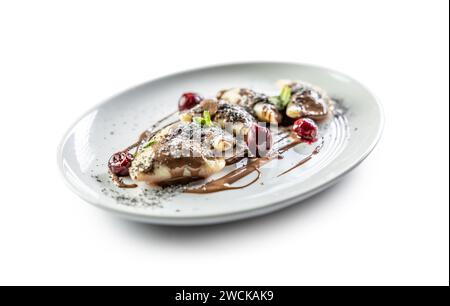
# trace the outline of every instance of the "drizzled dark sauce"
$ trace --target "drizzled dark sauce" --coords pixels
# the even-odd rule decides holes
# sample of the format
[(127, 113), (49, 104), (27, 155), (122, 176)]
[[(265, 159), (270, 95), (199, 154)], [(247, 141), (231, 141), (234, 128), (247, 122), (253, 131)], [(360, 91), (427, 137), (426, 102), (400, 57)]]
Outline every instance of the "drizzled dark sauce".
[[(248, 163), (244, 166), (234, 170), (222, 177), (218, 179), (209, 182), (197, 188), (190, 188), (185, 190), (186, 193), (194, 193), (198, 194), (211, 193), (227, 190), (232, 190), (246, 188), (254, 183), (259, 180), (261, 174), (259, 169), (263, 166), (284, 153), (290, 149), (296, 146), (302, 142), (296, 138), (295, 140), (279, 149), (277, 153), (264, 157), (250, 159)], [(243, 178), (256, 171), (258, 173), (257, 177), (249, 183), (243, 186), (236, 187), (231, 185)]]
[[(206, 183), (199, 187), (187, 188), (183, 191), (186, 193), (199, 194), (213, 193), (228, 190), (243, 189), (253, 184), (259, 180), (261, 175), (260, 168), (275, 159), (283, 159), (283, 154), (303, 142), (295, 136), (288, 134), (283, 136), (274, 143), (277, 144), (286, 139), (291, 138), (291, 142), (278, 149), (275, 153), (265, 157), (255, 158), (249, 158), (247, 164), (230, 172), (222, 177)], [(142, 133), (137, 142), (129, 146), (126, 150), (132, 150), (136, 148), (136, 153), (142, 143), (149, 140), (157, 133), (163, 129), (177, 122), (176, 121), (154, 131), (146, 131)], [(311, 160), (313, 156), (319, 153), (323, 145), (323, 139), (322, 143), (308, 156), (303, 159), (296, 165), (277, 176), (277, 178), (297, 168)], [(122, 178), (110, 173), (112, 181), (117, 187), (126, 189), (137, 188), (138, 184), (128, 184), (124, 182)], [(240, 186), (233, 186), (231, 185), (253, 173), (257, 172), (257, 177), (247, 184)], [(234, 165), (247, 157), (239, 155), (225, 160), (227, 166)], [(168, 116), (156, 123), (152, 128), (155, 128), (170, 116)], [(169, 181), (159, 187), (165, 187), (171, 185)], [(195, 178), (190, 178), (185, 182), (195, 181)], [(182, 181), (178, 180), (172, 183), (182, 184)], [(284, 135), (282, 131), (277, 135)]]
[(318, 154), (322, 148), (324, 143), (324, 142), (323, 138), (322, 141), (320, 145), (316, 147), (312, 153), (303, 159), (295, 165), (289, 169), (278, 175), (277, 177), (279, 177), (286, 174), (299, 167), (303, 165), (309, 161), (313, 158), (313, 156)]
[[(239, 154), (230, 158), (225, 160), (227, 166), (235, 164), (247, 158), (247, 162), (244, 166), (240, 167), (217, 179), (208, 182), (198, 187), (192, 187), (184, 189), (184, 193), (201, 194), (213, 193), (228, 190), (243, 189), (253, 184), (259, 180), (261, 175), (260, 168), (275, 159), (284, 159), (283, 154), (303, 142), (298, 137), (291, 133), (291, 126), (282, 126), (276, 135), (281, 137), (273, 144), (278, 144), (287, 139), (292, 140), (288, 143), (277, 150), (264, 157), (252, 158), (245, 154)], [(175, 112), (163, 118), (154, 124), (151, 129), (146, 131), (140, 135), (138, 140), (123, 151), (130, 151), (134, 149), (138, 152), (142, 146), (159, 132), (165, 128), (179, 122), (179, 120), (174, 121), (159, 128), (159, 126), (176, 113)], [(280, 177), (288, 173), (310, 161), (313, 157), (319, 153), (323, 146), (324, 141), (323, 138), (321, 144), (316, 147), (312, 153), (301, 160), (296, 164), (276, 177)], [(137, 188), (138, 184), (128, 184), (124, 182), (122, 178), (110, 173), (112, 181), (120, 188)], [(165, 187), (172, 184), (185, 184), (201, 178), (189, 177), (185, 182), (178, 179), (174, 181), (167, 181), (159, 187)], [(233, 186), (233, 184), (255, 172), (257, 173), (256, 177), (247, 184), (240, 186)]]

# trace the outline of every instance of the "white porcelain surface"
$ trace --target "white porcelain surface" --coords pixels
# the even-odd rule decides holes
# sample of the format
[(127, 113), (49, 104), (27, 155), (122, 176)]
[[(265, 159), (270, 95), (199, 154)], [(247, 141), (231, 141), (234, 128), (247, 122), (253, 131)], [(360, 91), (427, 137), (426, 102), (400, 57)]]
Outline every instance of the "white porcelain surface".
[[(63, 175), (71, 189), (86, 201), (104, 209), (134, 220), (157, 224), (178, 225), (193, 225), (219, 223), (260, 215), (294, 204), (328, 187), (360, 163), (372, 150), (380, 137), (383, 125), (383, 113), (380, 105), (369, 91), (358, 82), (343, 74), (328, 69), (306, 65), (283, 63), (244, 63), (204, 68), (180, 73), (154, 80), (124, 92), (97, 106), (82, 117), (68, 132), (62, 142), (58, 155), (58, 162)], [(213, 97), (219, 89), (238, 86), (274, 94), (279, 91), (274, 82), (279, 79), (303, 80), (321, 86), (333, 97), (341, 100), (346, 111), (344, 116), (335, 119), (320, 129), (325, 141), (323, 149), (308, 163), (284, 176), (276, 177), (312, 149), (303, 145), (290, 152), (284, 160), (274, 162), (263, 167), (261, 180), (248, 188), (204, 195), (179, 194), (157, 206), (150, 207), (122, 205), (101, 190), (114, 188), (107, 179), (106, 162), (111, 154), (122, 149), (135, 140), (139, 134), (163, 116), (174, 111), (181, 92), (194, 91)], [(116, 190), (121, 193), (131, 195), (141, 192), (138, 190)]]

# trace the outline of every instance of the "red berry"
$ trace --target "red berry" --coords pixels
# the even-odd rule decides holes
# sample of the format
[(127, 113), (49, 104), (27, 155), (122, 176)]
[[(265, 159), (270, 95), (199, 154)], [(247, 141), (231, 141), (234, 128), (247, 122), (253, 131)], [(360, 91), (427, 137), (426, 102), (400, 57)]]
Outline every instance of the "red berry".
[(308, 118), (302, 118), (295, 121), (295, 122), (293, 126), (293, 130), (297, 135), (300, 139), (310, 143), (317, 141), (318, 132), (318, 128), (315, 122), (312, 120)]
[(109, 161), (108, 166), (111, 172), (116, 175), (119, 176), (128, 176), (129, 174), (129, 169), (131, 166), (134, 156), (127, 152), (120, 152), (113, 155), (112, 155)]
[(247, 138), (247, 144), (251, 153), (258, 157), (265, 157), (272, 147), (273, 141), (271, 132), (268, 128), (261, 126), (257, 124), (253, 124), (248, 133)]
[(178, 107), (179, 111), (184, 111), (192, 108), (200, 103), (203, 99), (203, 97), (196, 93), (188, 92), (183, 94), (180, 98), (178, 103)]

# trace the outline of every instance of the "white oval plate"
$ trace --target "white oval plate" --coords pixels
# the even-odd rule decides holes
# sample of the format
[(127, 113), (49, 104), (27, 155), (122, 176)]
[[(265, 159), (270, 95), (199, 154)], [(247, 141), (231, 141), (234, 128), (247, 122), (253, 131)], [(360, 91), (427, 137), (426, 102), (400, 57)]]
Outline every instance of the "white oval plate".
[[(95, 107), (74, 124), (62, 141), (58, 155), (58, 163), (64, 177), (71, 189), (87, 202), (133, 220), (156, 224), (179, 225), (195, 225), (219, 223), (262, 215), (294, 204), (330, 186), (364, 160), (377, 143), (383, 129), (383, 114), (381, 106), (370, 92), (358, 82), (341, 73), (327, 69), (308, 65), (284, 63), (244, 63), (210, 67), (179, 73), (154, 80), (124, 92)], [(345, 112), (321, 128), (321, 133), (324, 138), (324, 148), (312, 160), (296, 170), (280, 177), (276, 177), (312, 150), (309, 146), (302, 145), (291, 151), (285, 159), (271, 163), (263, 167), (260, 181), (244, 189), (235, 190), (203, 195), (181, 194), (156, 199), (151, 189), (142, 186), (134, 190), (121, 190), (112, 185), (108, 179), (106, 163), (111, 154), (124, 148), (136, 140), (139, 134), (159, 119), (175, 110), (181, 92), (194, 91), (212, 97), (220, 89), (234, 87), (247, 87), (270, 94), (279, 92), (274, 82), (279, 79), (303, 80), (322, 87), (334, 98), (341, 100)]]

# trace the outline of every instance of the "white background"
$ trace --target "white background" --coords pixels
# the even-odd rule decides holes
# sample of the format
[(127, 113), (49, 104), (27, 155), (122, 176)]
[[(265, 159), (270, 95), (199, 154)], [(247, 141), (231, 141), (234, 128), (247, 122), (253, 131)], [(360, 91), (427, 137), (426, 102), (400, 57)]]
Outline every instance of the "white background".
[[(449, 134), (449, 74), (448, 1), (283, 1), (167, 1), (15, 1), (0, 1), (0, 131), (1, 135), (0, 284), (62, 284), (235, 285), (328, 285), (332, 284), (377, 285), (448, 285), (449, 279)], [(302, 62), (329, 67), (347, 73), (367, 85), (379, 98), (385, 107), (386, 123), (383, 137), (373, 154), (341, 183), (304, 203), (264, 217), (225, 225), (197, 228), (171, 228), (140, 225), (116, 218), (85, 203), (66, 188), (56, 168), (56, 148), (66, 129), (84, 112), (98, 102), (135, 84), (170, 73), (199, 66), (245, 60), (268, 60)]]

